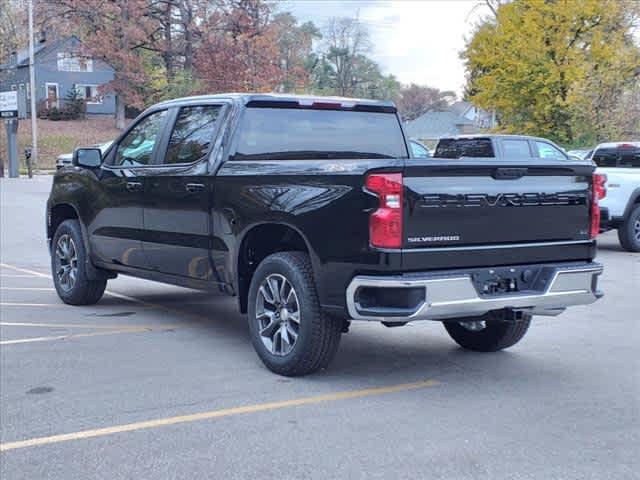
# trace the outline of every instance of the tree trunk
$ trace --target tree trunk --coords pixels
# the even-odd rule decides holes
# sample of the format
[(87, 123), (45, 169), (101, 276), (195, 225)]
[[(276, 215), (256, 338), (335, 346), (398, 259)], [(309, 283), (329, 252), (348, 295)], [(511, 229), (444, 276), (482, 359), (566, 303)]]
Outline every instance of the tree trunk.
[(171, 2), (168, 2), (164, 14), (163, 22), (164, 36), (164, 50), (162, 54), (162, 57), (165, 64), (166, 74), (167, 80), (170, 85), (174, 79), (174, 51), (172, 33), (172, 8), (173, 6)]
[(116, 116), (115, 118), (116, 128), (120, 130), (124, 130), (125, 126), (125, 107), (124, 100), (122, 95), (116, 95)]

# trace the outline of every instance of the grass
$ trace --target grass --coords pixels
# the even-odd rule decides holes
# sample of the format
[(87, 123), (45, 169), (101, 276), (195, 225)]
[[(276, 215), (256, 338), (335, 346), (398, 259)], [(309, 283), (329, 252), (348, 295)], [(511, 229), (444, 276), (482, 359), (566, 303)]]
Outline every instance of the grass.
[[(75, 148), (109, 141), (115, 139), (120, 132), (115, 126), (115, 120), (111, 117), (106, 118), (89, 118), (84, 120), (66, 121), (54, 121), (37, 119), (38, 137), (38, 169), (50, 169), (55, 168), (55, 162), (58, 155), (65, 153), (71, 153)], [(21, 168), (26, 168), (24, 153), (24, 149), (31, 145), (31, 123), (29, 119), (19, 120), (18, 135), (18, 152)], [(5, 173), (8, 169), (8, 164), (6, 134), (4, 127), (0, 133), (0, 160), (4, 161)]]

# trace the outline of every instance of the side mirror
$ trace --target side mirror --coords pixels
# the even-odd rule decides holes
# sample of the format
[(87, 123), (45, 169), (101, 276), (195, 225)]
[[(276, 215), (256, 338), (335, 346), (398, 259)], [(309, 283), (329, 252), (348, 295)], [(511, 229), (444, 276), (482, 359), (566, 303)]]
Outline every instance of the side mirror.
[(72, 159), (72, 165), (77, 166), (88, 168), (95, 168), (99, 167), (102, 163), (102, 156), (100, 148), (79, 148), (74, 151)]

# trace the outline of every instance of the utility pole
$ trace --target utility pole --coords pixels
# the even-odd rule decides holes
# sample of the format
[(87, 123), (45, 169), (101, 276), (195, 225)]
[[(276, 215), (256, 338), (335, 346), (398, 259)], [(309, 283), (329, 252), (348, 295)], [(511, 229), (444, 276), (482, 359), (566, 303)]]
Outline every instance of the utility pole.
[(38, 163), (37, 132), (36, 94), (37, 90), (35, 79), (34, 51), (33, 4), (33, 0), (29, 0), (28, 3), (29, 40), (29, 61), (30, 89), (30, 97), (32, 141), (31, 156), (32, 154), (32, 164), (36, 170)]

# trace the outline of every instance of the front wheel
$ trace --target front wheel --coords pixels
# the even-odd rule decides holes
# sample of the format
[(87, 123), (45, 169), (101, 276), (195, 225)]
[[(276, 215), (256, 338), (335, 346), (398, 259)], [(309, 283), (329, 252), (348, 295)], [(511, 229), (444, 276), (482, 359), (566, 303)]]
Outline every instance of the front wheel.
[(269, 256), (262, 261), (253, 276), (249, 290), (248, 307), (248, 317), (250, 336), (256, 352), (267, 368), (280, 375), (293, 376), (309, 374), (327, 366), (337, 351), (341, 335), (342, 323), (336, 319), (322, 314), (312, 273), (312, 268), (308, 255), (300, 252), (281, 252)]
[(618, 228), (618, 236), (621, 246), (626, 250), (632, 252), (640, 252), (640, 205), (637, 205), (631, 212), (622, 225)]
[(102, 297), (106, 288), (107, 279), (90, 280), (87, 274), (86, 267), (88, 259), (84, 246), (81, 227), (77, 220), (66, 220), (58, 226), (52, 241), (51, 254), (52, 274), (55, 288), (61, 300), (68, 304), (75, 305), (89, 305), (97, 303)]
[(487, 315), (478, 317), (462, 318), (444, 322), (444, 326), (447, 331), (453, 340), (465, 349), (482, 352), (495, 352), (513, 346), (523, 338), (529, 327), (531, 319), (531, 314), (525, 314), (522, 318), (516, 321), (489, 320)]

